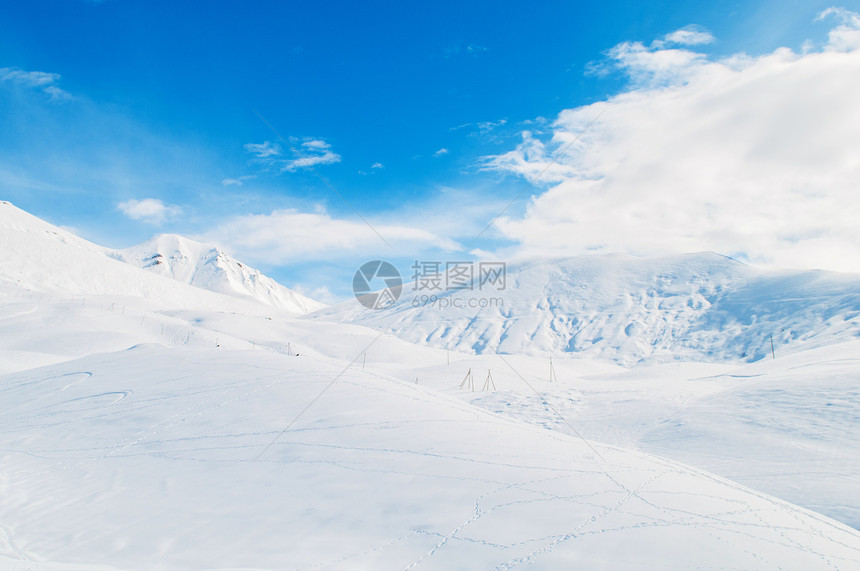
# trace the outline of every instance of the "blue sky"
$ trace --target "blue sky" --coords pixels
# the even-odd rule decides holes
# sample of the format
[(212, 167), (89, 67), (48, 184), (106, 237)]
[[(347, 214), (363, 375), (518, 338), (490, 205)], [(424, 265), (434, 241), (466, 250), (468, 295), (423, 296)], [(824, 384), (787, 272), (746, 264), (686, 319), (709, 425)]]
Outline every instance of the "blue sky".
[[(697, 2), (381, 3), (211, 2), (202, 7), (188, 3), (125, 0), (33, 2), (5, 2), (0, 28), (0, 198), (105, 246), (126, 247), (162, 232), (178, 233), (216, 242), (285, 283), (325, 297), (346, 295), (355, 268), (368, 258), (385, 257), (408, 269), (410, 259), (514, 258), (542, 254), (572, 255), (588, 251), (626, 251), (636, 254), (672, 253), (672, 244), (716, 250), (763, 264), (779, 262), (780, 245), (751, 234), (742, 239), (721, 225), (710, 242), (686, 229), (644, 248), (640, 235), (589, 243), (566, 238), (596, 231), (570, 217), (546, 243), (534, 238), (554, 223), (540, 216), (557, 208), (578, 211), (586, 173), (630, 163), (622, 157), (612, 166), (581, 162), (589, 151), (567, 155), (585, 143), (609, 156), (635, 138), (613, 129), (631, 108), (616, 98), (638, 93), (653, 103), (667, 88), (692, 101), (688, 86), (741, 53), (753, 63), (728, 65), (739, 77), (775, 77), (764, 69), (779, 48), (788, 47), (798, 77), (811, 67), (851, 66), (848, 56), (833, 63), (808, 56), (834, 50), (854, 56), (851, 41), (836, 50), (831, 32), (841, 26), (850, 37), (858, 2), (839, 2), (841, 10), (817, 19), (833, 2)], [(822, 239), (822, 229), (792, 221), (772, 232), (814, 250), (806, 238)], [(566, 137), (601, 112), (606, 101), (615, 102), (591, 134), (568, 149)], [(847, 231), (828, 236), (828, 247), (851, 249)], [(533, 177), (557, 151), (564, 151), (541, 181)], [(473, 238), (513, 200), (502, 219), (473, 243)], [(767, 80), (748, 80), (761, 94), (770, 93)], [(607, 204), (595, 204), (591, 220), (607, 214)], [(847, 169), (835, 186), (853, 182), (855, 171)], [(394, 247), (390, 248), (363, 223), (363, 217)], [(854, 262), (826, 267), (858, 271)], [(684, 194), (653, 197), (670, 204)], [(647, 221), (656, 229), (667, 222), (654, 216)], [(654, 71), (670, 59), (671, 74)], [(812, 172), (804, 189), (820, 185)], [(777, 158), (789, 164), (790, 148)], [(574, 199), (551, 202), (563, 192)], [(614, 188), (594, 190), (609, 197)]]

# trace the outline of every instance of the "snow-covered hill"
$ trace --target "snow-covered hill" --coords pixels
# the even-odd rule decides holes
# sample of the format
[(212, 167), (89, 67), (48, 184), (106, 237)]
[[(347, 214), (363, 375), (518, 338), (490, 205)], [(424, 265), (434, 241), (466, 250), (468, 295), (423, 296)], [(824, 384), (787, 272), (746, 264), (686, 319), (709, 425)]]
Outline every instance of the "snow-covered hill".
[[(224, 256), (215, 255), (210, 264), (196, 258), (187, 264), (173, 249), (169, 255), (176, 255), (175, 263), (176, 273), (160, 271), (146, 271), (120, 260), (117, 252), (94, 244), (19, 209), (7, 202), (0, 202), (0, 281), (37, 292), (50, 292), (59, 295), (99, 294), (140, 297), (159, 303), (164, 307), (236, 310), (246, 313), (270, 312), (272, 306), (296, 315), (324, 306), (283, 287), (258, 272)], [(176, 243), (187, 247), (183, 251), (191, 254), (206, 249), (204, 245), (176, 237)], [(195, 274), (202, 276), (194, 281)], [(186, 267), (189, 273), (181, 273)], [(207, 275), (201, 268), (209, 270)]]
[(229, 295), (248, 296), (261, 302), (299, 314), (311, 312), (326, 306), (285, 287), (258, 271), (238, 261), (212, 245), (202, 243), (177, 235), (164, 234), (127, 249), (117, 250), (111, 253), (118, 259), (160, 275), (168, 277), (193, 286)]
[(426, 302), (427, 291), (415, 291), (412, 284), (406, 284), (399, 302), (386, 310), (371, 310), (351, 301), (314, 313), (313, 318), (364, 324), (408, 340), (461, 351), (519, 354), (576, 353), (631, 364), (646, 360), (654, 362), (678, 360), (755, 361), (771, 354), (771, 335), (776, 352), (839, 342), (860, 334), (860, 276), (817, 271), (764, 272), (712, 252), (650, 259), (617, 255), (591, 256), (540, 262), (508, 268), (506, 288), (500, 291), (492, 288), (440, 292), (437, 299)]

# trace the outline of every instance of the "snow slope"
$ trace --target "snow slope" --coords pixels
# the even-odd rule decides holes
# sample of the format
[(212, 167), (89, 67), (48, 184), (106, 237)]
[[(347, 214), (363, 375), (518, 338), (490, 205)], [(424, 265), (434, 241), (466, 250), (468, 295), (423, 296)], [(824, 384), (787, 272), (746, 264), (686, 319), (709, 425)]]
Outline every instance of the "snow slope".
[[(419, 377), (422, 383), (490, 411), (556, 431), (646, 452), (692, 465), (823, 514), (860, 529), (860, 391), (860, 339), (769, 358), (750, 364), (673, 363), (632, 368), (612, 367), (588, 359), (556, 355), (552, 361), (557, 380), (549, 383), (548, 359), (522, 356), (483, 356), (451, 355), (451, 366), (443, 362), (406, 371), (389, 364), (380, 366), (394, 375)], [(458, 388), (468, 368), (475, 374), (474, 391)], [(490, 369), (497, 390), (481, 390)]]
[(315, 301), (285, 287), (258, 271), (236, 260), (215, 247), (180, 236), (165, 234), (127, 249), (113, 251), (112, 255), (118, 259), (160, 275), (165, 276), (196, 287), (230, 295), (248, 296), (264, 303), (299, 314), (306, 313), (323, 308), (324, 304)]
[(705, 253), (649, 259), (617, 255), (592, 256), (542, 262), (508, 268), (506, 289), (500, 291), (490, 288), (441, 292), (437, 299), (425, 303), (427, 292), (416, 291), (413, 284), (407, 284), (398, 303), (385, 310), (371, 311), (351, 301), (314, 313), (311, 318), (363, 324), (417, 343), (476, 353), (534, 354), (571, 353), (611, 359), (624, 364), (680, 360), (755, 361), (771, 354), (770, 335), (778, 352), (838, 342), (860, 334), (860, 276), (819, 271), (763, 272), (717, 254)]
[(860, 367), (860, 341), (856, 340), (766, 360), (734, 370), (724, 376), (694, 379), (691, 383), (717, 382), (722, 389), (686, 404), (661, 420), (641, 429), (638, 448), (701, 467), (747, 485), (820, 512), (860, 529)]
[(163, 346), (149, 344), (0, 377), (0, 530), (0, 558), (128, 568), (191, 569), (345, 569), (505, 569), (529, 565), (537, 569), (580, 568), (645, 569), (686, 568), (849, 568), (860, 564), (860, 534), (831, 520), (700, 471), (648, 455), (579, 440), (490, 414), (425, 388), (324, 359), (263, 352)]

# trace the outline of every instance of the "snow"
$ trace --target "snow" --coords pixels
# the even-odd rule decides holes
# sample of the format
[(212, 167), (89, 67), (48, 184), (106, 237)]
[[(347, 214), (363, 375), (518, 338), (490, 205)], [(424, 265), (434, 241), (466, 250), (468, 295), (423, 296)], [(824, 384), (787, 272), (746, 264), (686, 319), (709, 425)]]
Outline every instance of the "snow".
[[(0, 515), (8, 545), (5, 555), (81, 564), (96, 563), (125, 568), (400, 568), (419, 567), (446, 569), (468, 563), (469, 568), (507, 568), (530, 561), (542, 568), (565, 566), (629, 568), (718, 565), (730, 568), (847, 566), (860, 560), (860, 536), (845, 526), (719, 478), (658, 457), (579, 440), (485, 412), (426, 388), (356, 368), (342, 374), (341, 362), (261, 351), (147, 345), (4, 376), (2, 380), (2, 500)], [(339, 380), (287, 431), (289, 424), (334, 378)]]
[[(782, 344), (775, 360), (666, 363), (627, 369), (620, 359), (596, 359), (577, 352), (553, 355), (558, 382), (548, 382), (548, 359), (542, 354), (495, 355), (418, 345), (365, 326), (304, 317), (252, 298), (213, 292), (117, 260), (102, 249), (0, 203), (0, 521), (0, 569), (58, 571), (90, 569), (484, 569), (537, 568), (680, 569), (855, 568), (860, 566), (860, 532), (844, 524), (858, 522), (858, 340), (848, 334), (853, 318), (837, 305), (831, 325), (795, 345)], [(475, 392), (458, 388), (468, 368), (475, 374)], [(478, 390), (490, 370), (498, 390)], [(821, 292), (832, 293), (834, 280), (825, 275)], [(853, 303), (848, 279), (844, 303)]]
[[(589, 256), (508, 266), (506, 287), (502, 291), (475, 283), (473, 289), (433, 292), (416, 290), (417, 282), (406, 284), (399, 302), (387, 311), (371, 311), (349, 301), (314, 313), (313, 318), (360, 324), (387, 331), (412, 342), (478, 354), (495, 352), (532, 355), (570, 353), (612, 360), (627, 365), (685, 360), (728, 362), (759, 360), (771, 354), (770, 335), (778, 352), (827, 345), (857, 336), (860, 331), (860, 276), (819, 271), (765, 272), (712, 252), (646, 259), (620, 255)], [(424, 303), (427, 295), (439, 297), (435, 302)], [(469, 308), (471, 299), (480, 307)]]
[(141, 270), (111, 257), (109, 251), (39, 219), (7, 203), (1, 203), (0, 208), (0, 234), (3, 246), (0, 261), (0, 281), (17, 286), (23, 290), (38, 293), (46, 293), (53, 299), (93, 294), (139, 299), (165, 307), (226, 308), (251, 313), (265, 312), (265, 308), (253, 299), (230, 298)]
[(165, 234), (133, 247), (110, 253), (116, 258), (158, 274), (201, 288), (230, 295), (247, 296), (267, 304), (299, 314), (307, 313), (324, 308), (325, 305), (286, 288), (260, 272), (236, 260), (214, 246), (198, 242), (181, 236)]
[[(860, 395), (858, 389), (860, 378), (860, 341), (852, 341), (743, 365), (676, 363), (629, 369), (598, 370), (587, 360), (556, 358), (552, 360), (559, 382), (548, 383), (547, 361), (516, 357), (505, 357), (541, 394), (535, 394), (504, 362), (471, 358), (455, 361), (457, 371), (469, 366), (478, 371), (475, 393), (434, 385), (482, 408), (568, 434), (576, 432), (589, 439), (648, 452), (706, 470), (860, 528), (860, 488), (857, 484), (860, 471)], [(489, 366), (498, 390), (490, 392), (479, 391)], [(422, 378), (432, 379), (434, 375), (430, 369), (421, 372)], [(444, 372), (444, 363), (435, 370)], [(570, 426), (557, 415), (561, 413)]]

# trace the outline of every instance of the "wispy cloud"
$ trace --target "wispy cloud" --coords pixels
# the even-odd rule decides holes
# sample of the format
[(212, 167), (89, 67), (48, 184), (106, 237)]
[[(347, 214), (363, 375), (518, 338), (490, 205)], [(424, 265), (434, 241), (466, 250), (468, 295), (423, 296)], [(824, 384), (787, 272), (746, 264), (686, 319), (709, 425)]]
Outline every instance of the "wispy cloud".
[(434, 157), (439, 157), (445, 155), (449, 153), (449, 150), (446, 148), (441, 148), (436, 151), (433, 154)]
[(677, 30), (665, 35), (661, 40), (655, 40), (651, 46), (659, 48), (669, 44), (688, 46), (692, 46), (709, 44), (715, 41), (715, 37), (708, 31), (698, 26), (692, 25)]
[(252, 143), (247, 143), (244, 147), (248, 152), (254, 154), (257, 158), (266, 159), (273, 157), (279, 157), (282, 153), (281, 148), (279, 144), (268, 141), (258, 144)]
[(507, 124), (507, 119), (504, 118), (497, 121), (490, 121), (478, 122), (476, 125), (478, 129), (478, 134), (483, 135)]
[(459, 130), (468, 129), (474, 133), (481, 135), (485, 134), (499, 127), (501, 127), (507, 124), (507, 119), (503, 118), (496, 121), (471, 122), (462, 124), (449, 128), (449, 131), (453, 132)]
[(118, 209), (123, 212), (126, 216), (134, 220), (139, 220), (151, 224), (158, 225), (169, 219), (177, 216), (181, 214), (182, 210), (179, 206), (173, 205), (166, 205), (160, 199), (147, 198), (142, 200), (132, 199), (122, 202), (117, 205)]
[(245, 150), (254, 155), (258, 161), (282, 172), (293, 172), (301, 169), (310, 168), (320, 165), (332, 164), (341, 162), (341, 156), (333, 151), (330, 144), (323, 140), (311, 138), (300, 139), (296, 138), (290, 138), (289, 157), (280, 143), (266, 140), (262, 143), (249, 143), (245, 145)]
[[(785, 48), (755, 58), (742, 55), (719, 59), (675, 48), (648, 48), (638, 43), (623, 43), (609, 51), (609, 65), (631, 78), (631, 89), (607, 100), (563, 111), (551, 126), (549, 138), (525, 130), (515, 150), (487, 158), (487, 168), (511, 172), (533, 181), (545, 168), (541, 181), (551, 187), (531, 201), (523, 218), (503, 217), (496, 226), (504, 237), (517, 241), (517, 255), (571, 255), (589, 252), (622, 252), (646, 254), (714, 250), (764, 265), (814, 267), (860, 272), (860, 194), (856, 193), (860, 172), (860, 116), (857, 112), (856, 94), (860, 89), (860, 19), (856, 13), (827, 10), (821, 17), (838, 17), (840, 24), (830, 33), (828, 45), (801, 55)], [(578, 140), (571, 144), (587, 124), (600, 114), (600, 119)]]
[(57, 85), (61, 77), (59, 74), (39, 71), (28, 71), (15, 68), (4, 67), (0, 69), (0, 82), (18, 86), (40, 90), (48, 96), (50, 100), (55, 101), (71, 99), (71, 95), (62, 89)]
[(510, 129), (503, 129), (508, 123), (507, 117), (493, 121), (482, 121), (465, 123), (449, 128), (449, 132), (455, 132), (462, 131), (468, 138), (479, 139), (486, 142), (500, 143), (511, 136)]
[(373, 169), (383, 169), (385, 168), (383, 164), (379, 162), (375, 162), (371, 167)]

